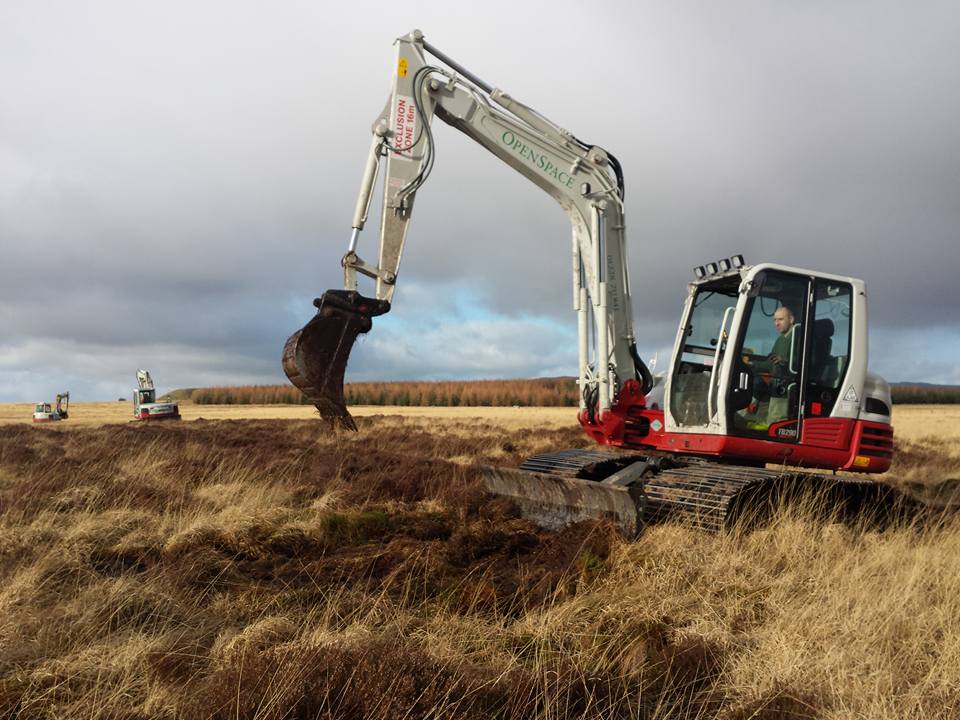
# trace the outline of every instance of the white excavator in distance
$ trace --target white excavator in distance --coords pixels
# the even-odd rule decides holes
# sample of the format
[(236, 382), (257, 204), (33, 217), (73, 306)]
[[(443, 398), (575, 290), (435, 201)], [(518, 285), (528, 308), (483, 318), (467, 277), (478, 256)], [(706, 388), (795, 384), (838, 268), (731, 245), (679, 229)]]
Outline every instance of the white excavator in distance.
[(36, 403), (33, 415), (33, 422), (38, 423), (53, 422), (68, 419), (69, 402), (70, 396), (69, 392), (64, 392), (56, 394), (55, 404), (47, 403), (46, 402)]
[(134, 416), (136, 420), (148, 421), (161, 420), (181, 420), (178, 403), (169, 401), (157, 401), (155, 385), (148, 371), (138, 368), (137, 373), (138, 388), (133, 391)]
[[(612, 519), (626, 536), (635, 535), (646, 522), (675, 515), (716, 530), (736, 522), (747, 506), (755, 507), (786, 487), (818, 487), (841, 504), (867, 508), (888, 503), (894, 491), (886, 485), (855, 477), (804, 472), (812, 468), (868, 474), (887, 471), (894, 451), (889, 384), (868, 370), (867, 294), (862, 279), (772, 263), (748, 264), (738, 255), (695, 266), (668, 370), (654, 379), (637, 349), (626, 244), (623, 171), (614, 154), (586, 142), (471, 73), (414, 32), (397, 39), (391, 96), (374, 125), (348, 247), (342, 260), (345, 288), (329, 290), (314, 301), (316, 316), (285, 343), (282, 365), (289, 379), (316, 405), (322, 417), (356, 430), (344, 402), (343, 375), (356, 336), (371, 330), (373, 318), (390, 310), (416, 194), (428, 179), (437, 152), (430, 124), (435, 117), (458, 129), (555, 199), (571, 221), (572, 303), (578, 326), (579, 423), (599, 448), (556, 451), (527, 459), (518, 469), (488, 468), (486, 485), (491, 492), (515, 499), (528, 516), (549, 527), (598, 516)], [(357, 239), (366, 222), (377, 176), (382, 174), (383, 198), (376, 263), (360, 259)], [(370, 296), (358, 292), (358, 274), (374, 280)]]

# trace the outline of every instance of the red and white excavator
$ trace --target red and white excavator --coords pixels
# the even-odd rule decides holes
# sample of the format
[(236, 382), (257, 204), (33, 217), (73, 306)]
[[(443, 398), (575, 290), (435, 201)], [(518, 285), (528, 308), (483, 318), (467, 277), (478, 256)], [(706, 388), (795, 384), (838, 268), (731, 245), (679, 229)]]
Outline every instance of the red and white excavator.
[(134, 419), (148, 421), (169, 419), (176, 420), (181, 419), (178, 403), (174, 402), (158, 402), (154, 383), (148, 371), (138, 369), (137, 374), (138, 388), (133, 391), (134, 413)]
[[(756, 499), (790, 481), (839, 488), (862, 504), (881, 498), (885, 485), (787, 468), (882, 473), (890, 467), (893, 449), (890, 390), (885, 380), (868, 371), (867, 294), (861, 279), (772, 263), (748, 264), (738, 255), (695, 267), (667, 372), (654, 378), (636, 348), (625, 230), (623, 172), (611, 152), (586, 142), (464, 69), (414, 31), (396, 41), (392, 94), (375, 122), (344, 265), (344, 290), (329, 290), (314, 302), (317, 316), (286, 342), (282, 362), (289, 379), (313, 401), (323, 417), (355, 429), (344, 402), (343, 375), (354, 340), (372, 328), (372, 318), (390, 309), (416, 193), (430, 176), (436, 151), (431, 123), (435, 116), (462, 132), (556, 199), (572, 224), (572, 299), (578, 327), (580, 424), (600, 448), (558, 451), (527, 459), (519, 470), (491, 468), (486, 483), (492, 492), (512, 497), (543, 524), (557, 525), (587, 517), (611, 516), (628, 536), (636, 533), (645, 521), (667, 514), (682, 515), (709, 528), (733, 523), (748, 497)], [(376, 264), (357, 255), (359, 233), (365, 225), (377, 175), (383, 173), (383, 204)], [(357, 289), (357, 273), (374, 280), (373, 295), (361, 295)], [(443, 64), (430, 64), (428, 54)]]
[(38, 423), (64, 420), (68, 418), (69, 400), (70, 397), (69, 392), (58, 393), (53, 407), (50, 403), (36, 403), (33, 415), (33, 422)]

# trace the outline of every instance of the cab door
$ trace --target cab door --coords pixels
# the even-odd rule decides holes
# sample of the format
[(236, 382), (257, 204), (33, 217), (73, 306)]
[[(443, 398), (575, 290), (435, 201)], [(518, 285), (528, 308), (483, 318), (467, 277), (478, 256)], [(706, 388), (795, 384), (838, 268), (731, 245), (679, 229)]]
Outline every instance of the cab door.
[(725, 398), (721, 392), (724, 361), (728, 348), (730, 334), (735, 325), (738, 303), (741, 298), (739, 291), (740, 275), (697, 286), (688, 300), (683, 324), (678, 332), (671, 372), (666, 392), (666, 409), (665, 418), (667, 431), (674, 433), (723, 434), (725, 430), (720, 406)]
[(841, 398), (843, 383), (850, 365), (853, 305), (854, 291), (850, 283), (834, 279), (816, 278), (812, 298), (808, 367), (805, 391), (804, 418), (821, 418), (830, 417)]
[(757, 273), (751, 285), (736, 345), (733, 371), (727, 393), (728, 429), (732, 435), (796, 444), (800, 437), (808, 328), (808, 314), (811, 280), (808, 276), (773, 270), (766, 270)]

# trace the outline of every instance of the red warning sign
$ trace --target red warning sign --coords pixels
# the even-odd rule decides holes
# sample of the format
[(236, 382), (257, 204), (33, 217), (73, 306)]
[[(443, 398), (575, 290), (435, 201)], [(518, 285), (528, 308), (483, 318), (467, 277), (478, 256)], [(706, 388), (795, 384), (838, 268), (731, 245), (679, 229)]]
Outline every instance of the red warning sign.
[(397, 153), (396, 157), (412, 160), (410, 151), (417, 140), (416, 134), (417, 114), (415, 105), (412, 97), (397, 94), (393, 114), (393, 131), (392, 146)]

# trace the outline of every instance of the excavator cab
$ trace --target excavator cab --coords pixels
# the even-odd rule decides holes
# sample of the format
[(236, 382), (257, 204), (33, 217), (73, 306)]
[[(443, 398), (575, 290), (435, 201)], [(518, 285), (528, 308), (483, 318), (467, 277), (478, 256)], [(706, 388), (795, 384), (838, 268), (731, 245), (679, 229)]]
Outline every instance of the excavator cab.
[[(866, 304), (864, 285), (861, 280), (770, 264), (766, 264), (709, 274), (692, 283), (679, 331), (665, 397), (665, 431), (682, 436), (716, 436), (716, 454), (772, 461), (801, 460), (806, 465), (843, 466), (846, 462), (829, 458), (828, 450), (850, 451), (851, 431), (858, 418), (889, 423), (889, 400), (867, 375)], [(859, 461), (861, 469), (889, 466), (889, 452)]]

